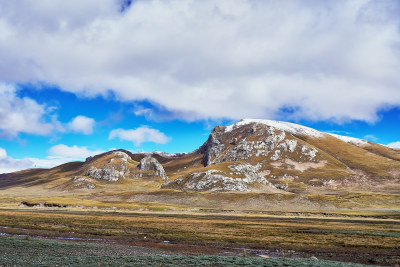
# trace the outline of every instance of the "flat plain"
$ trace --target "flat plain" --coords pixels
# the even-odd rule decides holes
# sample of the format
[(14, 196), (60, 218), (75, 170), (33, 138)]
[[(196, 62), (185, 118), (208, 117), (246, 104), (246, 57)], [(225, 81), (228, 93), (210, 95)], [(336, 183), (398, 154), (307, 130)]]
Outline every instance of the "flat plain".
[[(236, 261), (236, 258), (225, 258), (221, 256), (246, 257), (248, 262), (230, 262), (234, 264), (260, 265), (260, 260), (266, 262), (264, 266), (297, 266), (301, 264), (318, 266), (325, 260), (380, 265), (394, 266), (400, 262), (400, 213), (393, 211), (379, 211), (309, 212), (281, 212), (275, 211), (253, 212), (214, 210), (180, 211), (162, 212), (116, 211), (100, 209), (91, 209), (41, 208), (0, 209), (1, 242), (14, 242), (14, 248), (10, 254), (10, 246), (2, 245), (0, 251), (3, 265), (16, 263), (20, 260), (33, 265), (43, 262), (62, 263), (66, 265), (76, 260), (84, 264), (91, 264), (93, 259), (103, 263), (135, 262), (151, 261), (163, 254), (173, 264), (177, 264), (184, 259), (188, 260), (187, 265), (205, 265), (203, 261), (215, 266), (220, 266), (219, 260), (229, 260)], [(60, 253), (47, 249), (47, 242), (56, 242)], [(35, 252), (23, 248), (30, 245), (34, 247)], [(311, 258), (320, 262), (308, 262)], [(112, 257), (103, 261), (101, 257)], [(158, 264), (165, 264), (160, 258)], [(216, 256), (210, 261), (207, 257)], [(286, 258), (287, 262), (278, 262)], [(194, 259), (191, 264), (188, 259)]]

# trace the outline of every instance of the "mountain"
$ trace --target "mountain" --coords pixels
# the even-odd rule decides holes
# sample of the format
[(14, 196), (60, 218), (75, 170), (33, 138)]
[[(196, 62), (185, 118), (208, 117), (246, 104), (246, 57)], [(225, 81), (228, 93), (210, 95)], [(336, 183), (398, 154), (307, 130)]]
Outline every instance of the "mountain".
[(400, 155), (399, 151), (374, 143), (354, 138), (324, 133), (307, 127), (291, 123), (267, 120), (242, 120), (234, 125), (225, 127), (221, 126), (214, 128), (205, 144), (192, 154), (201, 155), (203, 168), (194, 171), (190, 168), (183, 173), (178, 178), (163, 185), (164, 188), (172, 188), (181, 190), (212, 191), (242, 191), (273, 192), (277, 189), (289, 192), (315, 192), (319, 190), (327, 191), (344, 190), (398, 191), (400, 174)]
[(13, 188), (35, 188), (36, 192), (43, 190), (52, 194), (79, 194), (94, 196), (98, 199), (121, 199), (133, 192), (149, 193), (161, 195), (167, 192), (231, 192), (279, 194), (310, 194), (371, 193), (398, 194), (400, 190), (400, 151), (364, 140), (321, 132), (298, 124), (268, 120), (254, 120), (246, 119), (229, 126), (218, 126), (213, 129), (206, 142), (199, 148), (191, 153), (178, 153), (170, 154), (161, 152), (145, 153), (132, 153), (123, 149), (112, 151), (88, 158), (83, 162), (75, 162), (67, 163), (51, 169), (34, 169), (0, 175), (0, 188), (9, 190)]

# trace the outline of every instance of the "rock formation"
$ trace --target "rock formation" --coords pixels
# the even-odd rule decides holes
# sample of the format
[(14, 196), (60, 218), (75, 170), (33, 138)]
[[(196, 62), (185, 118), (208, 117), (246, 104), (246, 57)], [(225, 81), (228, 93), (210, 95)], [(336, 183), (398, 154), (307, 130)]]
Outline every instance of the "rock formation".
[[(203, 162), (205, 166), (209, 166), (223, 162), (230, 162), (242, 160), (248, 160), (253, 157), (268, 157), (270, 160), (275, 161), (283, 158), (283, 152), (292, 153), (296, 153), (299, 160), (304, 161), (318, 161), (316, 158), (318, 150), (300, 141), (296, 140), (293, 136), (286, 133), (281, 129), (259, 123), (252, 123), (252, 124), (229, 128), (228, 127), (218, 126), (214, 128), (207, 141), (200, 149), (204, 156)], [(289, 158), (295, 155), (288, 155)]]
[(131, 159), (127, 154), (123, 152), (118, 151), (113, 153), (116, 157), (110, 159), (108, 163), (106, 163), (103, 167), (99, 169), (93, 166), (90, 167), (86, 174), (86, 176), (96, 179), (100, 180), (101, 179), (109, 181), (118, 181), (119, 179), (123, 179), (127, 177), (130, 173), (128, 163), (128, 159)]
[(150, 156), (147, 156), (142, 159), (137, 167), (138, 170), (143, 171), (149, 171), (153, 172), (155, 176), (159, 176), (164, 180), (168, 180), (167, 174), (166, 173), (163, 167), (158, 161), (158, 160)]
[(228, 166), (230, 172), (227, 174), (226, 172), (219, 170), (209, 170), (191, 173), (185, 177), (181, 177), (173, 181), (163, 184), (162, 188), (179, 188), (187, 190), (198, 191), (250, 191), (249, 186), (255, 183), (263, 184), (275, 189), (275, 187), (264, 177), (260, 173), (261, 163), (254, 166), (247, 163), (245, 164), (233, 164)]

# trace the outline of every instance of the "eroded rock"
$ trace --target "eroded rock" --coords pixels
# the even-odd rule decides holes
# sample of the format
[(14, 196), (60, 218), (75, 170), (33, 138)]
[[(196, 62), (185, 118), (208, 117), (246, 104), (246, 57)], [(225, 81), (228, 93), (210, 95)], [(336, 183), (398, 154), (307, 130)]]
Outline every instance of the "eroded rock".
[(166, 173), (163, 167), (158, 161), (158, 160), (150, 156), (147, 156), (142, 159), (137, 167), (139, 171), (153, 171), (156, 176), (160, 176), (162, 179), (167, 180), (168, 180), (167, 174)]
[(94, 189), (96, 186), (94, 181), (90, 178), (84, 177), (76, 176), (72, 178), (73, 185), (78, 188)]
[(272, 188), (276, 188), (272, 184), (261, 175), (259, 173), (262, 164), (258, 164), (254, 166), (247, 164), (234, 164), (227, 166), (231, 171), (229, 175), (222, 171), (218, 170), (209, 170), (192, 173), (188, 175), (166, 183), (161, 187), (166, 188), (177, 188), (195, 191), (232, 191), (247, 192), (252, 190), (248, 187), (256, 183), (260, 183), (268, 186)]
[(204, 154), (203, 162), (205, 166), (209, 166), (223, 162), (231, 162), (243, 160), (248, 160), (253, 157), (267, 157), (272, 161), (295, 156), (291, 153), (297, 153), (300, 161), (313, 161), (317, 155), (318, 151), (314, 148), (307, 145), (295, 139), (292, 135), (288, 134), (283, 130), (274, 127), (261, 124), (253, 123), (239, 128), (235, 128), (227, 132), (225, 127), (219, 126), (213, 129), (206, 143), (202, 146), (201, 150)]
[(118, 181), (119, 179), (123, 179), (129, 175), (130, 171), (129, 172), (128, 160), (130, 157), (126, 153), (119, 151), (113, 153), (116, 157), (109, 160), (109, 162), (99, 169), (93, 166), (92, 165), (85, 175), (95, 179), (101, 179), (109, 181)]

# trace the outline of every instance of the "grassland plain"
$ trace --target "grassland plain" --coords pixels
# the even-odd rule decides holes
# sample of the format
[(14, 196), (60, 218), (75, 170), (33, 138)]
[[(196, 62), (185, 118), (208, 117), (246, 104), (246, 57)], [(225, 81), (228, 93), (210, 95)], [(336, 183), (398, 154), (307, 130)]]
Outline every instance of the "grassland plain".
[[(115, 262), (118, 266), (137, 261), (139, 265), (148, 260), (151, 264), (160, 265), (169, 263), (178, 265), (187, 259), (187, 265), (230, 265), (249, 265), (254, 264), (263, 266), (301, 266), (301, 264), (320, 266), (336, 266), (314, 262), (309, 259), (297, 260), (291, 258), (308, 258), (314, 256), (320, 259), (393, 266), (400, 262), (400, 221), (396, 212), (353, 211), (328, 213), (308, 212), (273, 212), (261, 214), (232, 214), (222, 211), (215, 213), (209, 210), (197, 213), (114, 212), (41, 208), (43, 209), (0, 209), (0, 231), (3, 237), (1, 242), (15, 242), (11, 245), (2, 245), (2, 265), (19, 264), (29, 260), (29, 255), (42, 255), (32, 258), (32, 265), (43, 263), (89, 265), (99, 261), (106, 265)], [(36, 240), (37, 237), (59, 239), (82, 240), (100, 242), (100, 244), (54, 243), (53, 249), (57, 250), (57, 246), (65, 247), (59, 250), (72, 251), (71, 253), (52, 254), (45, 248), (50, 240)], [(137, 247), (158, 248), (154, 254), (115, 253), (117, 245), (121, 245)], [(285, 262), (280, 259), (243, 259), (203, 256), (208, 254), (225, 255), (236, 255), (236, 256), (264, 254), (271, 256), (285, 257)], [(20, 247), (42, 242), (44, 247), (39, 246), (34, 250), (27, 250)], [(33, 237), (33, 241), (4, 238), (17, 235), (25, 237)], [(105, 254), (89, 252), (97, 246), (102, 247)], [(154, 256), (159, 254), (176, 256), (163, 258)], [(10, 247), (15, 247), (15, 255), (9, 251)], [(204, 257), (194, 258), (184, 258), (193, 255)], [(82, 252), (81, 256), (75, 255), (75, 250)], [(91, 247), (87, 251), (84, 246)], [(24, 251), (30, 251), (28, 256)]]
[(153, 251), (147, 251), (143, 253), (147, 255), (126, 255), (126, 251), (117, 251), (113, 246), (100, 244), (76, 243), (48, 240), (41, 240), (29, 238), (22, 239), (6, 237), (0, 237), (0, 265), (5, 266), (325, 266), (329, 267), (342, 266), (354, 267), (366, 265), (314, 259), (269, 258), (251, 257), (206, 256), (158, 255)]

